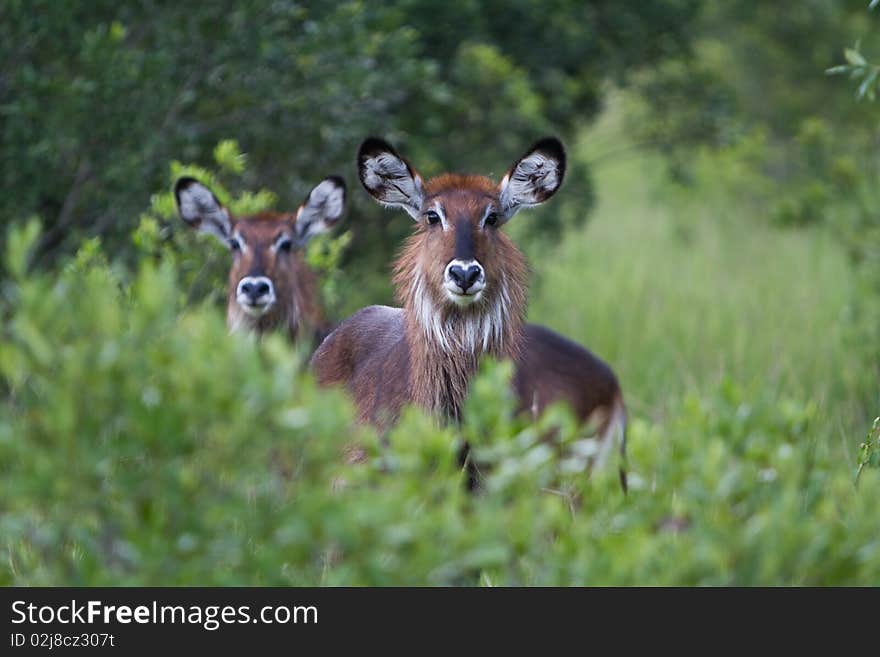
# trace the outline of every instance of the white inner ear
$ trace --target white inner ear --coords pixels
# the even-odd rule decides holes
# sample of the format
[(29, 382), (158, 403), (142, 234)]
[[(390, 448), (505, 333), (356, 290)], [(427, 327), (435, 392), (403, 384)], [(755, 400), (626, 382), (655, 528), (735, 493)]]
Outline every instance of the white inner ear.
[(423, 188), (421, 178), (411, 173), (405, 162), (392, 154), (385, 152), (363, 159), (361, 175), (364, 184), (379, 201), (388, 206), (402, 207), (414, 218), (418, 219), (423, 199)]
[(539, 151), (535, 151), (518, 162), (513, 171), (507, 174), (501, 184), (501, 204), (509, 215), (513, 214), (519, 207), (540, 204), (555, 192), (561, 182), (557, 160), (544, 154)]
[(324, 180), (315, 187), (310, 193), (306, 203), (301, 207), (297, 214), (296, 227), (300, 239), (307, 239), (319, 233), (327, 231), (342, 214), (344, 209), (345, 196), (344, 189), (332, 180)]
[(332, 180), (324, 180), (315, 187), (310, 193), (306, 207), (313, 210), (321, 215), (323, 219), (332, 220), (339, 218), (343, 212), (344, 204), (344, 190)]
[(196, 226), (200, 231), (213, 234), (221, 239), (227, 238), (230, 231), (230, 223), (228, 211), (220, 204), (210, 190), (199, 183), (193, 183), (179, 192), (179, 211), (182, 218), (188, 223)]

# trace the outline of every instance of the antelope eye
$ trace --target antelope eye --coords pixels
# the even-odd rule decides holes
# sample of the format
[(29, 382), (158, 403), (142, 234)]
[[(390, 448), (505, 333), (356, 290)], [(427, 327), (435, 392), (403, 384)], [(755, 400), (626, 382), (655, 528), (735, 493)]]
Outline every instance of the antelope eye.
[(497, 212), (490, 212), (487, 216), (485, 220), (485, 225), (492, 226), (497, 225), (499, 218)]
[(233, 251), (240, 251), (241, 245), (238, 239), (231, 237), (228, 242), (230, 249)]
[(425, 215), (427, 219), (429, 224), (435, 225), (441, 221), (440, 216), (437, 212), (433, 210), (428, 210)]
[(278, 249), (285, 252), (289, 252), (292, 247), (292, 242), (289, 238), (285, 238), (278, 243)]

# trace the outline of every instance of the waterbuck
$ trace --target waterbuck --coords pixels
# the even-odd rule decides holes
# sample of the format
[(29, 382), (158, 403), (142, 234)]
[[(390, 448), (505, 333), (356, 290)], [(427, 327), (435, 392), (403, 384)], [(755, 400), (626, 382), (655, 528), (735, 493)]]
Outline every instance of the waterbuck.
[(403, 406), (412, 403), (442, 417), (459, 420), (470, 382), (483, 355), (515, 361), (513, 384), (521, 410), (537, 415), (550, 403), (565, 400), (580, 419), (597, 427), (600, 449), (596, 462), (602, 462), (614, 445), (624, 449), (626, 414), (619, 383), (609, 366), (584, 348), (546, 328), (525, 322), (528, 268), (523, 255), (501, 229), (519, 209), (543, 203), (558, 190), (565, 172), (565, 151), (559, 139), (542, 138), (527, 151), (498, 183), (484, 176), (445, 174), (426, 181), (386, 141), (370, 137), (360, 146), (357, 163), (360, 180), (368, 193), (385, 206), (404, 209), (417, 224), (395, 264), (393, 281), (401, 308), (370, 306), (349, 317), (326, 338), (312, 358), (312, 368), (321, 385), (344, 384), (354, 398), (361, 421), (385, 427), (397, 419)]
[(312, 332), (316, 343), (326, 335), (329, 328), (321, 313), (314, 274), (303, 261), (302, 250), (311, 238), (330, 229), (342, 216), (345, 204), (345, 185), (340, 177), (328, 177), (313, 188), (295, 213), (277, 213), (267, 212), (251, 216), (234, 218), (209, 189), (194, 178), (182, 177), (175, 184), (174, 191), (180, 216), (187, 225), (202, 232), (212, 234), (228, 247), (232, 255), (232, 264), (228, 275), (227, 324), (231, 330), (251, 330), (260, 334), (274, 330), (284, 330), (292, 340), (296, 340), (304, 325)]

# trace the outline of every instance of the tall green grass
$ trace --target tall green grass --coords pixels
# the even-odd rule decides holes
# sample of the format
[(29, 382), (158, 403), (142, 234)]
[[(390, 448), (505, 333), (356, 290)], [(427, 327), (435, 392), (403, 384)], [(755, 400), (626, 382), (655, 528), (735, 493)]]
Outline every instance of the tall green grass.
[[(660, 161), (641, 153), (596, 167), (599, 207), (592, 221), (550, 247), (524, 242), (519, 232), (542, 215), (522, 213), (511, 225), (536, 269), (529, 315), (593, 348), (618, 371), (629, 403), (630, 494), (622, 495), (613, 468), (586, 476), (580, 432), (566, 410), (555, 407), (537, 423), (514, 415), (508, 368), (489, 365), (473, 383), (461, 427), (440, 427), (417, 411), (406, 412), (383, 449), (374, 431), (356, 425), (351, 404), (342, 391), (319, 390), (303, 366), (306, 356), (275, 335), (261, 342), (227, 332), (220, 309), (184, 299), (192, 277), (183, 260), (145, 257), (134, 273), (108, 264), (96, 240), (84, 244), (77, 258), (57, 273), (26, 272), (26, 253), (37, 237), (36, 225), (10, 231), (0, 313), (0, 585), (131, 585), (687, 584), (879, 584), (880, 580), (880, 475), (876, 430), (865, 438), (877, 407), (877, 385), (853, 307), (865, 300), (837, 242), (823, 230), (781, 231), (768, 227), (760, 207), (769, 186), (749, 172), (737, 154), (699, 156), (692, 188), (669, 184)], [(468, 440), (487, 478), (480, 494), (468, 495), (456, 456), (461, 439)], [(591, 159), (621, 141), (612, 122), (586, 134), (572, 155)], [(362, 464), (345, 461), (355, 446), (367, 456)], [(550, 432), (559, 436), (554, 446), (541, 439)]]
[[(598, 208), (587, 226), (568, 232), (550, 253), (531, 253), (536, 281), (530, 304), (530, 319), (548, 325), (590, 347), (614, 366), (620, 377), (632, 414), (659, 421), (679, 407), (682, 398), (732, 381), (759, 396), (814, 404), (821, 420), (821, 443), (835, 447), (838, 459), (853, 458), (863, 431), (878, 410), (880, 390), (851, 316), (860, 289), (843, 249), (831, 231), (819, 228), (797, 230), (773, 228), (751, 188), (752, 176), (717, 182), (716, 171), (727, 164), (720, 156), (699, 158), (693, 186), (685, 187), (670, 182), (658, 157), (621, 150), (619, 156), (602, 159), (595, 168)], [(613, 141), (615, 126), (606, 121), (577, 144), (578, 156), (594, 160)]]

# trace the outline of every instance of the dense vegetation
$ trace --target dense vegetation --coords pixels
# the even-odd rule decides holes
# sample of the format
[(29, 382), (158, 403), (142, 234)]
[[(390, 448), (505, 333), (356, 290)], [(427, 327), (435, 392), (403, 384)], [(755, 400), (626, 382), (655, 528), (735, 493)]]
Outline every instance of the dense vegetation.
[[(166, 187), (168, 161), (207, 162), (216, 143), (232, 136), (250, 156), (251, 168), (244, 186), (272, 188), (283, 204), (295, 206), (317, 180), (332, 173), (349, 174), (356, 147), (366, 135), (376, 133), (400, 143), (430, 174), (442, 168), (504, 166), (525, 148), (522, 142), (550, 130), (567, 134), (598, 112), (602, 82), (611, 76), (624, 82), (629, 70), (687, 50), (686, 31), (697, 4), (692, 0), (649, 0), (628, 8), (609, 0), (438, 3), (432, 0), (404, 0), (396, 3), (259, 1), (243, 3), (227, 0), (197, 7), (168, 1), (70, 3), (51, 0), (11, 0), (0, 5), (0, 153), (3, 188), (17, 191), (0, 199), (0, 216), (41, 215), (46, 227), (36, 253), (41, 262), (74, 249), (82, 238), (100, 235), (108, 247), (125, 255), (131, 224), (152, 192)], [(359, 218), (373, 230), (361, 232), (352, 255), (368, 273), (384, 262), (405, 230), (387, 228), (377, 207), (355, 199)]]
[[(0, 317), (0, 584), (879, 584), (880, 580), (880, 426), (871, 423), (880, 410), (880, 206), (876, 194), (877, 104), (856, 101), (858, 90), (824, 71), (855, 56), (842, 48), (864, 36), (858, 52), (869, 66), (877, 19), (864, 3), (803, 2), (795, 8), (744, 2), (551, 3), (455, 4), (411, 0), (377, 8), (370, 4), (216, 3), (198, 8), (169, 3), (5, 3), (0, 10), (0, 172), (4, 182)], [(567, 184), (546, 208), (519, 215), (508, 227), (535, 266), (529, 316), (588, 345), (616, 367), (630, 407), (628, 496), (621, 494), (613, 469), (585, 477), (567, 409), (553, 409), (534, 426), (512, 415), (505, 364), (489, 363), (474, 384), (462, 427), (442, 427), (412, 410), (381, 449), (372, 429), (357, 426), (344, 393), (317, 389), (304, 365), (309, 354), (276, 336), (260, 341), (227, 332), (219, 307), (227, 255), (216, 243), (184, 231), (175, 217), (169, 183), (184, 172), (206, 179), (236, 212), (295, 206), (312, 183), (335, 170), (347, 177), (353, 204), (339, 232), (312, 245), (308, 260), (322, 273), (328, 314), (339, 317), (366, 303), (389, 302), (387, 259), (411, 226), (405, 216), (374, 211), (352, 179), (354, 148), (369, 131), (400, 141), (429, 174), (453, 165), (497, 173), (545, 129), (565, 136), (572, 162)], [(477, 496), (466, 493), (456, 455), (466, 438), (485, 467), (486, 487)], [(537, 440), (544, 426), (559, 427), (561, 447)], [(363, 448), (367, 463), (347, 464), (345, 454)]]

